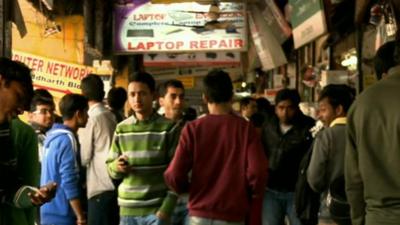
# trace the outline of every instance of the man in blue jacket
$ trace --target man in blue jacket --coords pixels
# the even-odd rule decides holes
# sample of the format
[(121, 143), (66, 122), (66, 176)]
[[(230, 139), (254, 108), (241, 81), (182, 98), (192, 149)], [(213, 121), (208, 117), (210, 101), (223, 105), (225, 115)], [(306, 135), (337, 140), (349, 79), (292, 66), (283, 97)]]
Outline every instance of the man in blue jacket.
[(77, 157), (79, 153), (79, 145), (76, 136), (77, 129), (85, 126), (88, 119), (87, 111), (88, 107), (88, 102), (86, 98), (77, 94), (67, 94), (60, 100), (59, 107), (63, 120), (63, 124), (56, 123), (48, 133), (44, 143), (41, 176), (41, 184), (45, 184), (50, 181), (54, 181), (60, 185), (53, 200), (47, 204), (41, 207), (41, 221), (42, 225), (48, 225), (52, 224), (63, 225), (86, 224), (86, 220), (84, 215), (84, 211), (80, 199), (81, 193), (79, 181), (79, 170)]

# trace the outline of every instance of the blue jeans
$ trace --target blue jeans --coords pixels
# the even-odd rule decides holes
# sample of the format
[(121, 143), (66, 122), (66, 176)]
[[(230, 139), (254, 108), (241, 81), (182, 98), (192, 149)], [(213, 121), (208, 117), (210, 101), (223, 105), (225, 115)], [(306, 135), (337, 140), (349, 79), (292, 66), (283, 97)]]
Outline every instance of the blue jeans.
[(263, 206), (262, 213), (262, 225), (283, 225), (284, 223), (285, 216), (287, 216), (289, 220), (290, 225), (302, 225), (296, 214), (294, 206), (294, 192), (280, 192), (269, 189), (266, 192), (264, 196)]
[(187, 202), (179, 202), (181, 203), (177, 203), (171, 219), (171, 224), (174, 225), (188, 225), (188, 213)]
[(164, 221), (159, 219), (156, 215), (152, 214), (153, 215), (143, 216), (120, 216), (120, 224), (118, 225), (167, 225), (168, 221)]
[(189, 216), (189, 225), (244, 225), (244, 221), (242, 222), (233, 222), (221, 220), (212, 219), (200, 217)]
[(116, 191), (108, 191), (103, 193), (102, 193), (92, 197), (88, 200), (88, 225), (117, 225), (119, 220), (119, 208), (117, 202), (117, 195)]

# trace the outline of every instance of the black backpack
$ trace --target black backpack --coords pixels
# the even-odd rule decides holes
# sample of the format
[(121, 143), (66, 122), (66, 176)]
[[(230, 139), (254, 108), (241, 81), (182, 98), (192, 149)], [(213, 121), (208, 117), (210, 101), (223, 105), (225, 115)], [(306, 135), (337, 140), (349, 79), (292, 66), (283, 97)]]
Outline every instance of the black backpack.
[(295, 208), (297, 215), (303, 225), (318, 225), (318, 214), (320, 206), (320, 194), (312, 190), (307, 181), (307, 169), (311, 158), (312, 150), (312, 146), (303, 158), (300, 163), (298, 177), (295, 189), (295, 194), (294, 198)]

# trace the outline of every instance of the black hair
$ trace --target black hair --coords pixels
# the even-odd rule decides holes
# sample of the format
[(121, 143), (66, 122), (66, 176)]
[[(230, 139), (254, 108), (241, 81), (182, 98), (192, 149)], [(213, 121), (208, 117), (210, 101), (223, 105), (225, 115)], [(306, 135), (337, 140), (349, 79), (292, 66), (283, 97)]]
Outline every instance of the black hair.
[(276, 106), (279, 102), (287, 100), (290, 100), (292, 104), (298, 107), (299, 104), (301, 100), (300, 96), (297, 90), (293, 89), (282, 89), (281, 91), (280, 89), (276, 95), (275, 100), (275, 104)]
[(376, 75), (379, 81), (382, 77), (382, 73), (387, 73), (390, 68), (396, 65), (394, 58), (394, 54), (396, 45), (396, 41), (389, 41), (381, 46), (376, 53), (375, 57), (374, 58), (374, 63)]
[(129, 83), (134, 82), (138, 82), (146, 84), (152, 93), (154, 93), (155, 89), (155, 81), (151, 74), (150, 74), (146, 72), (138, 72), (131, 74), (128, 79)]
[(24, 64), (20, 62), (11, 60), (4, 57), (0, 57), (0, 74), (5, 81), (5, 84), (8, 85), (11, 81), (15, 81), (21, 84), (23, 88), (24, 94), (25, 95), (23, 101), (21, 104), (24, 110), (30, 110), (30, 103), (32, 99), (33, 95), (33, 87), (31, 75), (31, 70)]
[(224, 71), (220, 70), (212, 70), (205, 76), (203, 80), (204, 90), (204, 94), (209, 102), (212, 103), (224, 103), (228, 102), (232, 99), (233, 95), (233, 87), (229, 74)]
[(184, 87), (182, 82), (176, 79), (173, 79), (166, 81), (162, 83), (158, 86), (158, 94), (160, 97), (164, 97), (167, 93), (168, 88), (171, 87), (176, 88), (180, 88), (184, 90)]
[(256, 99), (257, 107), (259, 112), (263, 112), (268, 114), (273, 112), (273, 108), (271, 104), (268, 100), (269, 99), (267, 99), (263, 97), (260, 97)]
[(32, 100), (30, 106), (30, 110), (28, 111), (32, 112), (36, 111), (38, 105), (48, 105), (53, 107), (55, 106), (54, 102), (53, 97), (48, 90), (44, 89), (35, 89), (34, 92)]
[(252, 101), (256, 102), (256, 100), (254, 98), (250, 97), (245, 97), (241, 99), (240, 100), (240, 109), (242, 110), (245, 106), (249, 105)]
[(112, 109), (119, 110), (123, 108), (127, 99), (127, 93), (125, 89), (121, 87), (114, 87), (110, 89), (107, 95), (107, 102), (110, 108)]
[(327, 99), (329, 103), (333, 108), (337, 108), (340, 104), (342, 106), (345, 113), (347, 113), (347, 112), (354, 100), (355, 96), (355, 89), (343, 84), (332, 84), (325, 86), (321, 92), (319, 97), (319, 101), (324, 100), (322, 99)]
[(190, 107), (186, 108), (183, 112), (183, 116), (184, 120), (189, 121), (195, 120), (197, 117), (197, 113), (196, 109), (192, 108), (193, 107)]
[(258, 113), (254, 113), (250, 118), (250, 122), (257, 128), (262, 128), (263, 125), (265, 120), (265, 116), (261, 113), (257, 112)]
[(89, 74), (81, 80), (81, 86), (80, 86), (82, 93), (82, 95), (86, 97), (89, 101), (93, 101), (100, 102), (103, 100), (105, 94), (104, 89), (104, 84), (102, 80), (99, 75), (93, 74)]
[(74, 114), (78, 111), (82, 112), (87, 110), (88, 108), (88, 100), (83, 95), (75, 94), (65, 94), (61, 99), (59, 103), (59, 107), (62, 117), (63, 120), (67, 120), (73, 118)]

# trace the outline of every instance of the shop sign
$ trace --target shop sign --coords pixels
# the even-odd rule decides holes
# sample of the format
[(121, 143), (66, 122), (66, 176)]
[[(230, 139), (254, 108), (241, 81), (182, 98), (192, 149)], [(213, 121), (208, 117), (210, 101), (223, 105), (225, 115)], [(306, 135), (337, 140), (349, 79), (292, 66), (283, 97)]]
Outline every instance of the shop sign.
[(188, 76), (186, 77), (178, 77), (177, 80), (181, 81), (183, 85), (185, 88), (186, 89), (192, 89), (194, 87), (195, 79), (193, 76)]
[(120, 54), (152, 52), (190, 52), (197, 51), (234, 50), (245, 51), (247, 46), (245, 3), (220, 2), (219, 7), (219, 18), (210, 21), (210, 17), (215, 16), (214, 11), (211, 11), (211, 4), (201, 4), (193, 2), (166, 4), (153, 4), (148, 0), (130, 0), (128, 4), (120, 4), (116, 1), (114, 12), (114, 46), (115, 52)]
[(327, 28), (326, 23), (325, 16), (323, 8), (323, 4), (321, 0), (306, 0), (308, 1), (300, 0), (289, 0), (289, 3), (291, 6), (292, 11), (291, 16), (291, 21), (293, 28), (293, 35), (295, 48), (298, 48), (307, 43), (322, 35), (327, 32)]
[(220, 66), (224, 65), (226, 66), (230, 65), (235, 66), (240, 66), (240, 52), (199, 52), (195, 53), (160, 53), (144, 54), (144, 67), (178, 67), (201, 66)]
[(61, 97), (66, 94), (71, 93), (81, 93), (80, 87), (80, 83), (83, 77), (92, 72), (94, 72), (94, 68), (76, 64), (59, 61), (35, 55), (14, 50), (12, 52), (12, 59), (23, 63), (27, 65), (32, 71), (32, 76), (33, 84), (35, 88), (41, 88), (49, 90), (55, 97)]

